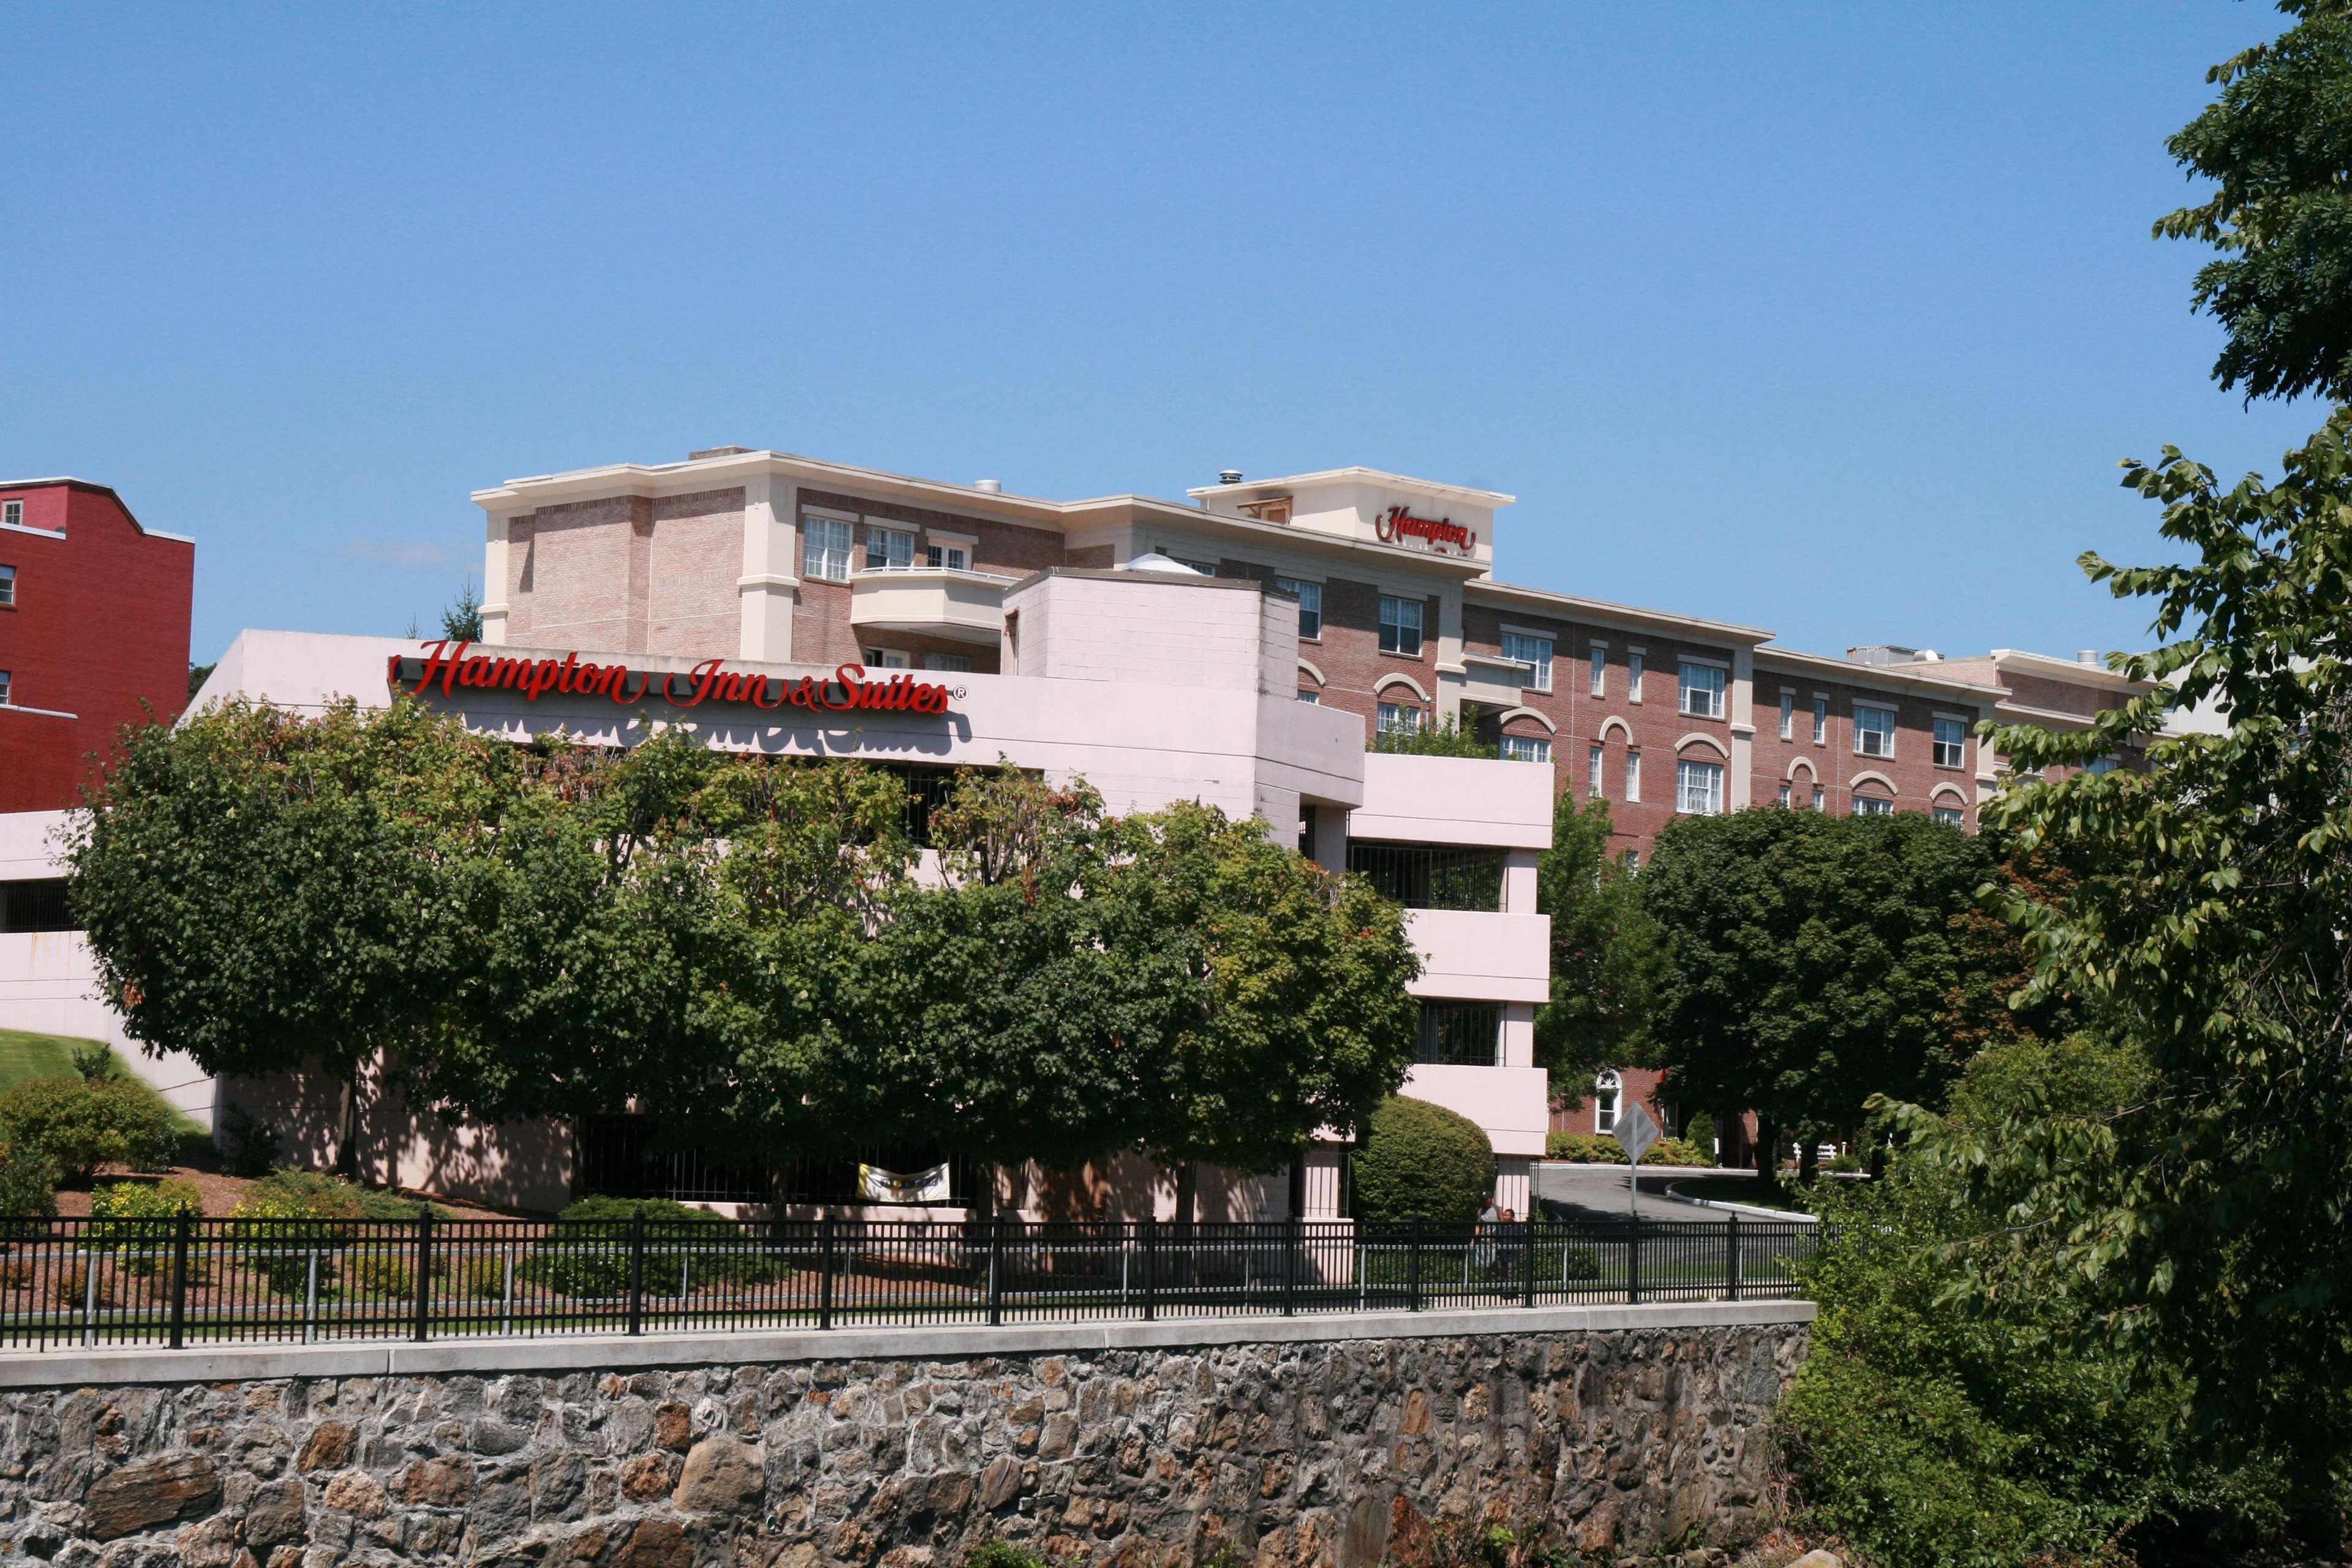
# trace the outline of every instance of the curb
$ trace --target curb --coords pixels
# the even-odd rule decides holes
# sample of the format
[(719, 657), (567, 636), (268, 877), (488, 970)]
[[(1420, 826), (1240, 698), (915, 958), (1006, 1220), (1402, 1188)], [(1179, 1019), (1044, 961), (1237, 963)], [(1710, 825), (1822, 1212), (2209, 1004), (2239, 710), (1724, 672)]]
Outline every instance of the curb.
[(1686, 1195), (1680, 1194), (1671, 1183), (1661, 1194), (1668, 1201), (1687, 1205), (1723, 1211), (1770, 1221), (1819, 1225), (1818, 1216), (1799, 1211), (1783, 1210)]

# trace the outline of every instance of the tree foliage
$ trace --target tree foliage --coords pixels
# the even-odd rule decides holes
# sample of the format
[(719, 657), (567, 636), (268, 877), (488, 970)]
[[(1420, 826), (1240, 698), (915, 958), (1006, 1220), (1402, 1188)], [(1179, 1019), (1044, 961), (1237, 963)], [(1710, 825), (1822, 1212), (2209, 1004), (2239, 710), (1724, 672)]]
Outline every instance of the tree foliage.
[(2283, 0), (2279, 8), (2297, 21), (2285, 34), (2213, 67), (2207, 79), (2221, 88), (2216, 100), (2167, 143), (2189, 175), (2215, 182), (2208, 198), (2157, 220), (2157, 236), (2202, 241), (2223, 252), (2196, 275), (2194, 303), (2218, 319), (2229, 334), (2212, 374), (2224, 388), (2243, 387), (2248, 400), (2316, 393), (2335, 401), (2352, 396), (2352, 10), (2340, 0)]
[(659, 1118), (666, 1136), (746, 1160), (839, 1155), (878, 1144), (925, 1144), (992, 1163), (1034, 1158), (1056, 1167), (1129, 1149), (1160, 1162), (1273, 1169), (1325, 1127), (1348, 1134), (1404, 1076), (1418, 1016), (1405, 985), (1418, 970), (1399, 909), (1270, 841), (1263, 826), (1192, 805), (1115, 818), (1082, 780), (1056, 785), (1007, 769), (968, 773), (929, 823), (936, 861), (925, 871), (904, 781), (883, 769), (723, 754), (673, 729), (624, 752), (494, 741), (405, 701), (379, 713), (341, 706), (315, 720), (236, 704), (137, 738), (73, 847), (75, 889), (106, 979), (142, 1042), (187, 1052), (208, 1070), (261, 1076), (318, 1062), (349, 1082), (377, 1057), (411, 1104), (487, 1121), (637, 1110)]
[(1608, 853), (1612, 828), (1608, 802), (1596, 798), (1580, 805), (1565, 793), (1556, 805), (1553, 840), (1538, 866), (1538, 909), (1551, 919), (1550, 1000), (1536, 1015), (1537, 1061), (1550, 1071), (1556, 1091), (1573, 1099), (1595, 1072), (1602, 1068), (1658, 1065), (1652, 1014), (1665, 960), (1657, 926), (1643, 901), (1640, 879)]
[(2149, 1092), (2099, 1121), (2043, 1123), (2030, 1105), (1945, 1152), (1981, 1201), (2000, 1204), (2014, 1223), (1979, 1258), (1980, 1279), (2002, 1300), (2055, 1292), (2100, 1306), (2118, 1336), (2189, 1367), (2203, 1415), (2245, 1433), (2292, 1432), (2305, 1460), (2294, 1474), (2317, 1486), (2344, 1474), (2352, 1424), (2352, 457), (2341, 412), (2267, 484), (2252, 476), (2228, 489), (2170, 447), (2157, 465), (2126, 464), (2126, 484), (2163, 505), (2163, 533), (2193, 553), (2183, 564), (2126, 570), (2085, 554), (2084, 569), (2118, 595), (2153, 599), (2158, 648), (2121, 662), (2130, 674), (2159, 684), (2076, 735), (2011, 727), (1994, 737), (2024, 768), (2083, 760), (2135, 735), (2158, 732), (2174, 709), (2218, 701), (2228, 729), (2154, 741), (2145, 769), (2026, 784), (1995, 804), (1995, 816), (2073, 879), (2052, 899), (2012, 903), (2037, 963), (2032, 995), (2066, 989), (2085, 996), (2147, 1051), (2156, 1075)]
[(1996, 867), (1986, 844), (1916, 813), (1855, 818), (1764, 808), (1719, 816), (1680, 818), (1662, 834), (1641, 881), (1643, 901), (1660, 931), (1664, 957), (1656, 994), (1656, 1027), (1678, 1097), (1689, 1104), (1754, 1110), (1759, 1118), (1759, 1166), (1780, 1129), (1827, 1134), (1858, 1128), (1873, 1092), (1936, 1101), (1962, 1063), (1954, 1041), (1952, 1007), (1968, 974), (1967, 918)]

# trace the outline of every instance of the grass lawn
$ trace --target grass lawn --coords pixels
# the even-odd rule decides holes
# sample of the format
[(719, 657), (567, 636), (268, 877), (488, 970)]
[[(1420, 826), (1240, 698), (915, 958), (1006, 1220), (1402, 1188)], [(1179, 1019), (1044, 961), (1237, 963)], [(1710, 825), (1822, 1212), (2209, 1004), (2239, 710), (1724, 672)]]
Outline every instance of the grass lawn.
[(1741, 1204), (1794, 1213), (1808, 1213), (1806, 1206), (1790, 1187), (1766, 1188), (1753, 1176), (1714, 1175), (1689, 1178), (1672, 1184), (1672, 1190), (1679, 1195)]
[(70, 1056), (75, 1047), (91, 1043), (85, 1040), (0, 1028), (0, 1090), (29, 1079), (47, 1077), (79, 1077)]

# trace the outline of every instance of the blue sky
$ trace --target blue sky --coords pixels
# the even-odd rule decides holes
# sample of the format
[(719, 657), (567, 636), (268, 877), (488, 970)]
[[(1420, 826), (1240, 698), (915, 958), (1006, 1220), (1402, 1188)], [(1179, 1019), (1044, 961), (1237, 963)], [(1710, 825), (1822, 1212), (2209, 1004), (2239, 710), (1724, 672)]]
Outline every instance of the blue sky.
[(2187, 307), (2198, 248), (2150, 240), (2149, 222), (2189, 195), (2160, 142), (2208, 100), (2205, 66), (2282, 26), (2265, 6), (2206, 1), (2125, 5), (1000, 7), (0, 7), (0, 479), (68, 473), (114, 484), (149, 524), (198, 538), (194, 657), (210, 660), (241, 626), (395, 633), (433, 615), (479, 564), (479, 517), (467, 492), (506, 478), (738, 442), (1047, 496), (1180, 492), (1229, 465), (1254, 475), (1361, 463), (1517, 493), (1497, 534), (1507, 579), (1771, 627), (1806, 649), (1888, 639), (1957, 650), (2136, 646), (2147, 616), (2081, 581), (2075, 553), (2157, 558), (2154, 509), (2116, 489), (2114, 460), (2175, 441), (2226, 473), (2265, 468), (2320, 418), (2311, 406), (2245, 410), (2207, 379), (2219, 334)]

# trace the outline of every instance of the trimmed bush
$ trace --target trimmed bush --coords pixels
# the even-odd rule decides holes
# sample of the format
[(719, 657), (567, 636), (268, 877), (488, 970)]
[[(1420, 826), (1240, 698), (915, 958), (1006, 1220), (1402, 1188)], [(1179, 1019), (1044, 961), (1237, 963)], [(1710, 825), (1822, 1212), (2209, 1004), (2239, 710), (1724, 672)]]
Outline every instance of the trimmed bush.
[(395, 1234), (382, 1240), (362, 1239), (347, 1222), (361, 1220), (414, 1220), (429, 1206), (439, 1219), (445, 1211), (418, 1200), (362, 1187), (329, 1174), (283, 1166), (252, 1184), (232, 1213), (232, 1233), (243, 1243), (248, 1261), (279, 1295), (300, 1295), (309, 1289), (315, 1252), (318, 1287), (323, 1295), (334, 1290), (341, 1278), (342, 1245), (348, 1244), (355, 1287), (363, 1293), (399, 1295), (406, 1294), (405, 1238)]
[(56, 1164), (66, 1185), (88, 1185), (101, 1164), (120, 1163), (139, 1171), (166, 1168), (176, 1145), (176, 1131), (170, 1110), (145, 1082), (123, 1078), (89, 1081), (78, 1077), (33, 1079), (0, 1093), (0, 1139), (14, 1147), (40, 1152)]
[(255, 1180), (268, 1175), (278, 1166), (280, 1139), (273, 1125), (240, 1105), (229, 1105), (224, 1114), (217, 1141), (224, 1173), (237, 1177)]
[(648, 1235), (644, 1251), (642, 1287), (650, 1294), (673, 1294), (682, 1279), (689, 1289), (717, 1282), (760, 1283), (785, 1278), (791, 1268), (769, 1253), (751, 1228), (729, 1223), (703, 1209), (664, 1198), (636, 1199), (593, 1195), (567, 1205), (558, 1218), (580, 1223), (561, 1227), (554, 1237), (540, 1245), (522, 1269), (524, 1277), (550, 1289), (579, 1299), (613, 1299), (627, 1293), (633, 1223), (640, 1210), (650, 1226), (680, 1221), (699, 1222), (698, 1232), (690, 1242), (672, 1232)]
[[(56, 1163), (39, 1150), (12, 1143), (0, 1143), (0, 1217), (25, 1218), (54, 1216), (57, 1213), (55, 1194), (59, 1173)], [(26, 1234), (40, 1234), (38, 1227), (23, 1227)], [(0, 1225), (0, 1235), (13, 1234), (8, 1227)]]
[(1717, 1135), (1715, 1119), (1708, 1112), (1699, 1111), (1685, 1119), (1681, 1140), (1711, 1158)]
[(192, 1182), (169, 1178), (163, 1182), (116, 1181), (100, 1184), (93, 1193), (84, 1247), (92, 1251), (121, 1251), (121, 1266), (141, 1274), (153, 1273), (165, 1266), (174, 1223), (183, 1210), (201, 1215), (202, 1194)]
[(1377, 1107), (1369, 1121), (1365, 1142), (1353, 1159), (1354, 1215), (1360, 1223), (1381, 1225), (1421, 1220), (1456, 1223), (1474, 1220), (1493, 1194), (1496, 1176), (1491, 1142), (1476, 1123), (1435, 1104), (1404, 1096), (1391, 1096)]
[[(1564, 1162), (1623, 1164), (1627, 1163), (1622, 1147), (1613, 1136), (1580, 1134), (1554, 1131), (1547, 1136), (1547, 1158)], [(1643, 1154), (1643, 1166), (1705, 1166), (1713, 1164), (1713, 1154), (1707, 1146), (1684, 1140), (1660, 1139)]]

